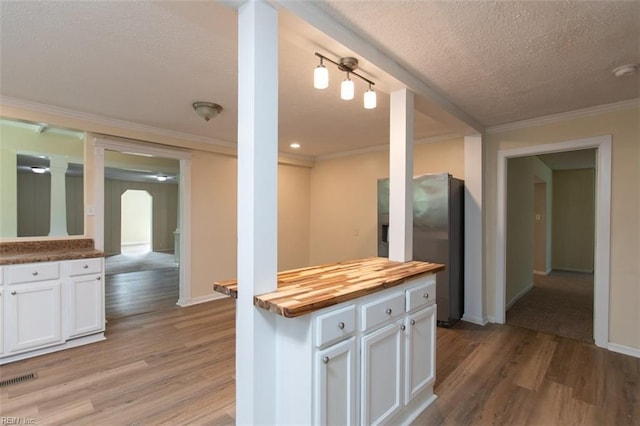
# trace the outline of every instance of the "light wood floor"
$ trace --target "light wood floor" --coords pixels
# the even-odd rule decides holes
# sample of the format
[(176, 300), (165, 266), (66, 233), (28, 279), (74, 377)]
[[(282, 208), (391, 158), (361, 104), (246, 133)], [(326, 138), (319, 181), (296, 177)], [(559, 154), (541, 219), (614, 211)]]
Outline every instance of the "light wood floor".
[[(132, 425), (232, 424), (234, 420), (234, 379), (235, 323), (234, 302), (228, 298), (186, 308), (174, 307), (160, 311), (115, 319), (109, 322), (106, 341), (10, 364), (0, 367), (1, 380), (33, 372), (38, 379), (0, 388), (0, 416), (16, 416), (35, 419), (39, 424)], [(482, 327), (461, 322), (450, 329), (438, 329), (436, 402), (417, 419), (416, 424), (487, 425), (552, 425), (567, 424), (590, 425), (640, 425), (640, 360), (600, 349), (590, 344), (507, 325), (489, 325)]]
[(179, 268), (170, 268), (121, 273), (105, 276), (105, 312), (107, 320), (162, 310), (174, 307), (179, 298)]

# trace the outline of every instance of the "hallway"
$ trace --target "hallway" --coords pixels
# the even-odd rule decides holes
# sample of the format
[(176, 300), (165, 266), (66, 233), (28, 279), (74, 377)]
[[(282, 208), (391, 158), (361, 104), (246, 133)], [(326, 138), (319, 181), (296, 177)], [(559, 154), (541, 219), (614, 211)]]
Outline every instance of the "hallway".
[(508, 324), (591, 343), (593, 343), (593, 313), (594, 293), (593, 274), (559, 271), (554, 271), (547, 275), (533, 275), (534, 287), (511, 307), (507, 312), (506, 320)]

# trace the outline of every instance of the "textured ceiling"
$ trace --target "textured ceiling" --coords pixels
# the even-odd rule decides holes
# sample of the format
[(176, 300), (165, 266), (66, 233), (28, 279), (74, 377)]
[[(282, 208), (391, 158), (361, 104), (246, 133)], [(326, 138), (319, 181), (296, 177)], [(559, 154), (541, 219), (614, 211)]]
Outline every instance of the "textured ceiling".
[[(236, 10), (211, 1), (91, 1), (24, 1), (0, 1), (0, 95), (15, 99), (40, 103), (233, 144), (237, 131), (237, 20)], [(316, 4), (420, 78), (482, 124), (490, 125), (640, 97), (639, 76), (615, 79), (609, 70), (621, 64), (640, 62), (640, 2), (472, 2), (399, 1), (333, 2)], [(280, 14), (279, 150), (311, 156), (324, 155), (388, 143), (388, 92), (390, 77), (370, 63), (361, 61), (362, 72), (377, 82), (379, 107), (371, 112), (363, 109), (361, 99), (365, 86), (356, 81), (356, 101), (346, 102), (339, 100), (338, 87), (343, 75), (331, 67), (331, 87), (324, 92), (312, 89), (312, 71), (317, 63), (314, 50), (336, 57), (354, 54), (343, 46), (283, 10)], [(416, 111), (415, 138), (437, 137), (464, 132), (463, 124), (440, 121)], [(208, 123), (194, 113), (190, 104), (196, 100), (214, 101), (224, 106), (224, 112)], [(304, 146), (297, 152), (287, 146), (295, 140)]]
[(335, 19), (375, 44), (434, 88), (445, 94), (452, 102), (486, 126), (494, 125), (640, 97), (640, 73), (628, 78), (616, 79), (611, 72), (616, 66), (640, 63), (640, 2), (635, 1), (340, 1), (328, 0), (317, 4)]

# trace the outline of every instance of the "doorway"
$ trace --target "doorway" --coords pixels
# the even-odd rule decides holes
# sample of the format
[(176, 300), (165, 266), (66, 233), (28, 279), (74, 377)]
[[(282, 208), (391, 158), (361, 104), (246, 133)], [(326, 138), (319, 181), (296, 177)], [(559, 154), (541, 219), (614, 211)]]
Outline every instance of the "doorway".
[[(506, 323), (587, 342), (593, 343), (593, 289), (594, 213), (595, 206), (594, 185), (596, 149), (574, 151), (508, 159), (506, 287), (507, 307)], [(532, 256), (528, 260), (522, 256)]]
[(497, 185), (498, 199), (496, 261), (496, 285), (494, 317), (498, 323), (504, 323), (506, 319), (507, 295), (506, 281), (507, 251), (507, 159), (550, 153), (570, 151), (593, 148), (597, 149), (596, 162), (597, 173), (595, 179), (595, 248), (593, 282), (594, 294), (593, 313), (594, 339), (596, 346), (607, 347), (608, 343), (609, 309), (610, 236), (611, 184), (611, 135), (590, 138), (498, 151), (498, 174)]
[[(190, 247), (191, 231), (189, 221), (184, 219), (190, 217), (190, 154), (184, 151), (162, 148), (146, 144), (96, 138), (91, 141), (93, 145), (96, 172), (93, 187), (95, 195), (95, 244), (97, 248), (116, 254), (120, 253), (120, 223), (121, 219), (120, 208), (121, 195), (130, 189), (147, 191), (152, 196), (151, 209), (151, 250), (147, 255), (170, 257), (170, 268), (159, 269), (139, 272), (138, 282), (150, 286), (148, 290), (136, 295), (122, 291), (122, 301), (131, 301), (137, 298), (142, 301), (149, 296), (149, 291), (157, 291), (161, 285), (171, 286), (176, 289), (173, 295), (168, 297), (163, 303), (173, 305), (187, 306), (193, 303), (189, 286), (191, 262)], [(174, 164), (175, 172), (172, 174), (156, 167), (157, 159), (168, 160)], [(130, 168), (130, 155), (139, 159), (137, 166)], [(114, 153), (118, 158), (117, 162), (104, 157)], [(117, 226), (108, 223), (107, 218), (117, 218)], [(169, 185), (175, 188), (167, 195), (166, 189)], [(112, 200), (108, 206), (105, 200)], [(114, 179), (106, 179), (109, 174)], [(171, 221), (174, 225), (166, 225)]]
[(152, 242), (152, 207), (153, 199), (150, 193), (144, 190), (127, 189), (121, 197), (121, 225), (120, 252), (127, 255), (144, 254), (151, 252)]

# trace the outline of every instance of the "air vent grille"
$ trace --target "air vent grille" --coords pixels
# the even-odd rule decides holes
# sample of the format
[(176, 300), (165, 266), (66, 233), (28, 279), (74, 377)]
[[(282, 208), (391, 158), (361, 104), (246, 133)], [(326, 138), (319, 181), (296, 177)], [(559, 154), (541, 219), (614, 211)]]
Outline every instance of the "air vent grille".
[(17, 377), (0, 381), (0, 388), (6, 387), (20, 383), (22, 383), (28, 381), (33, 380), (37, 377), (34, 373), (31, 373)]

